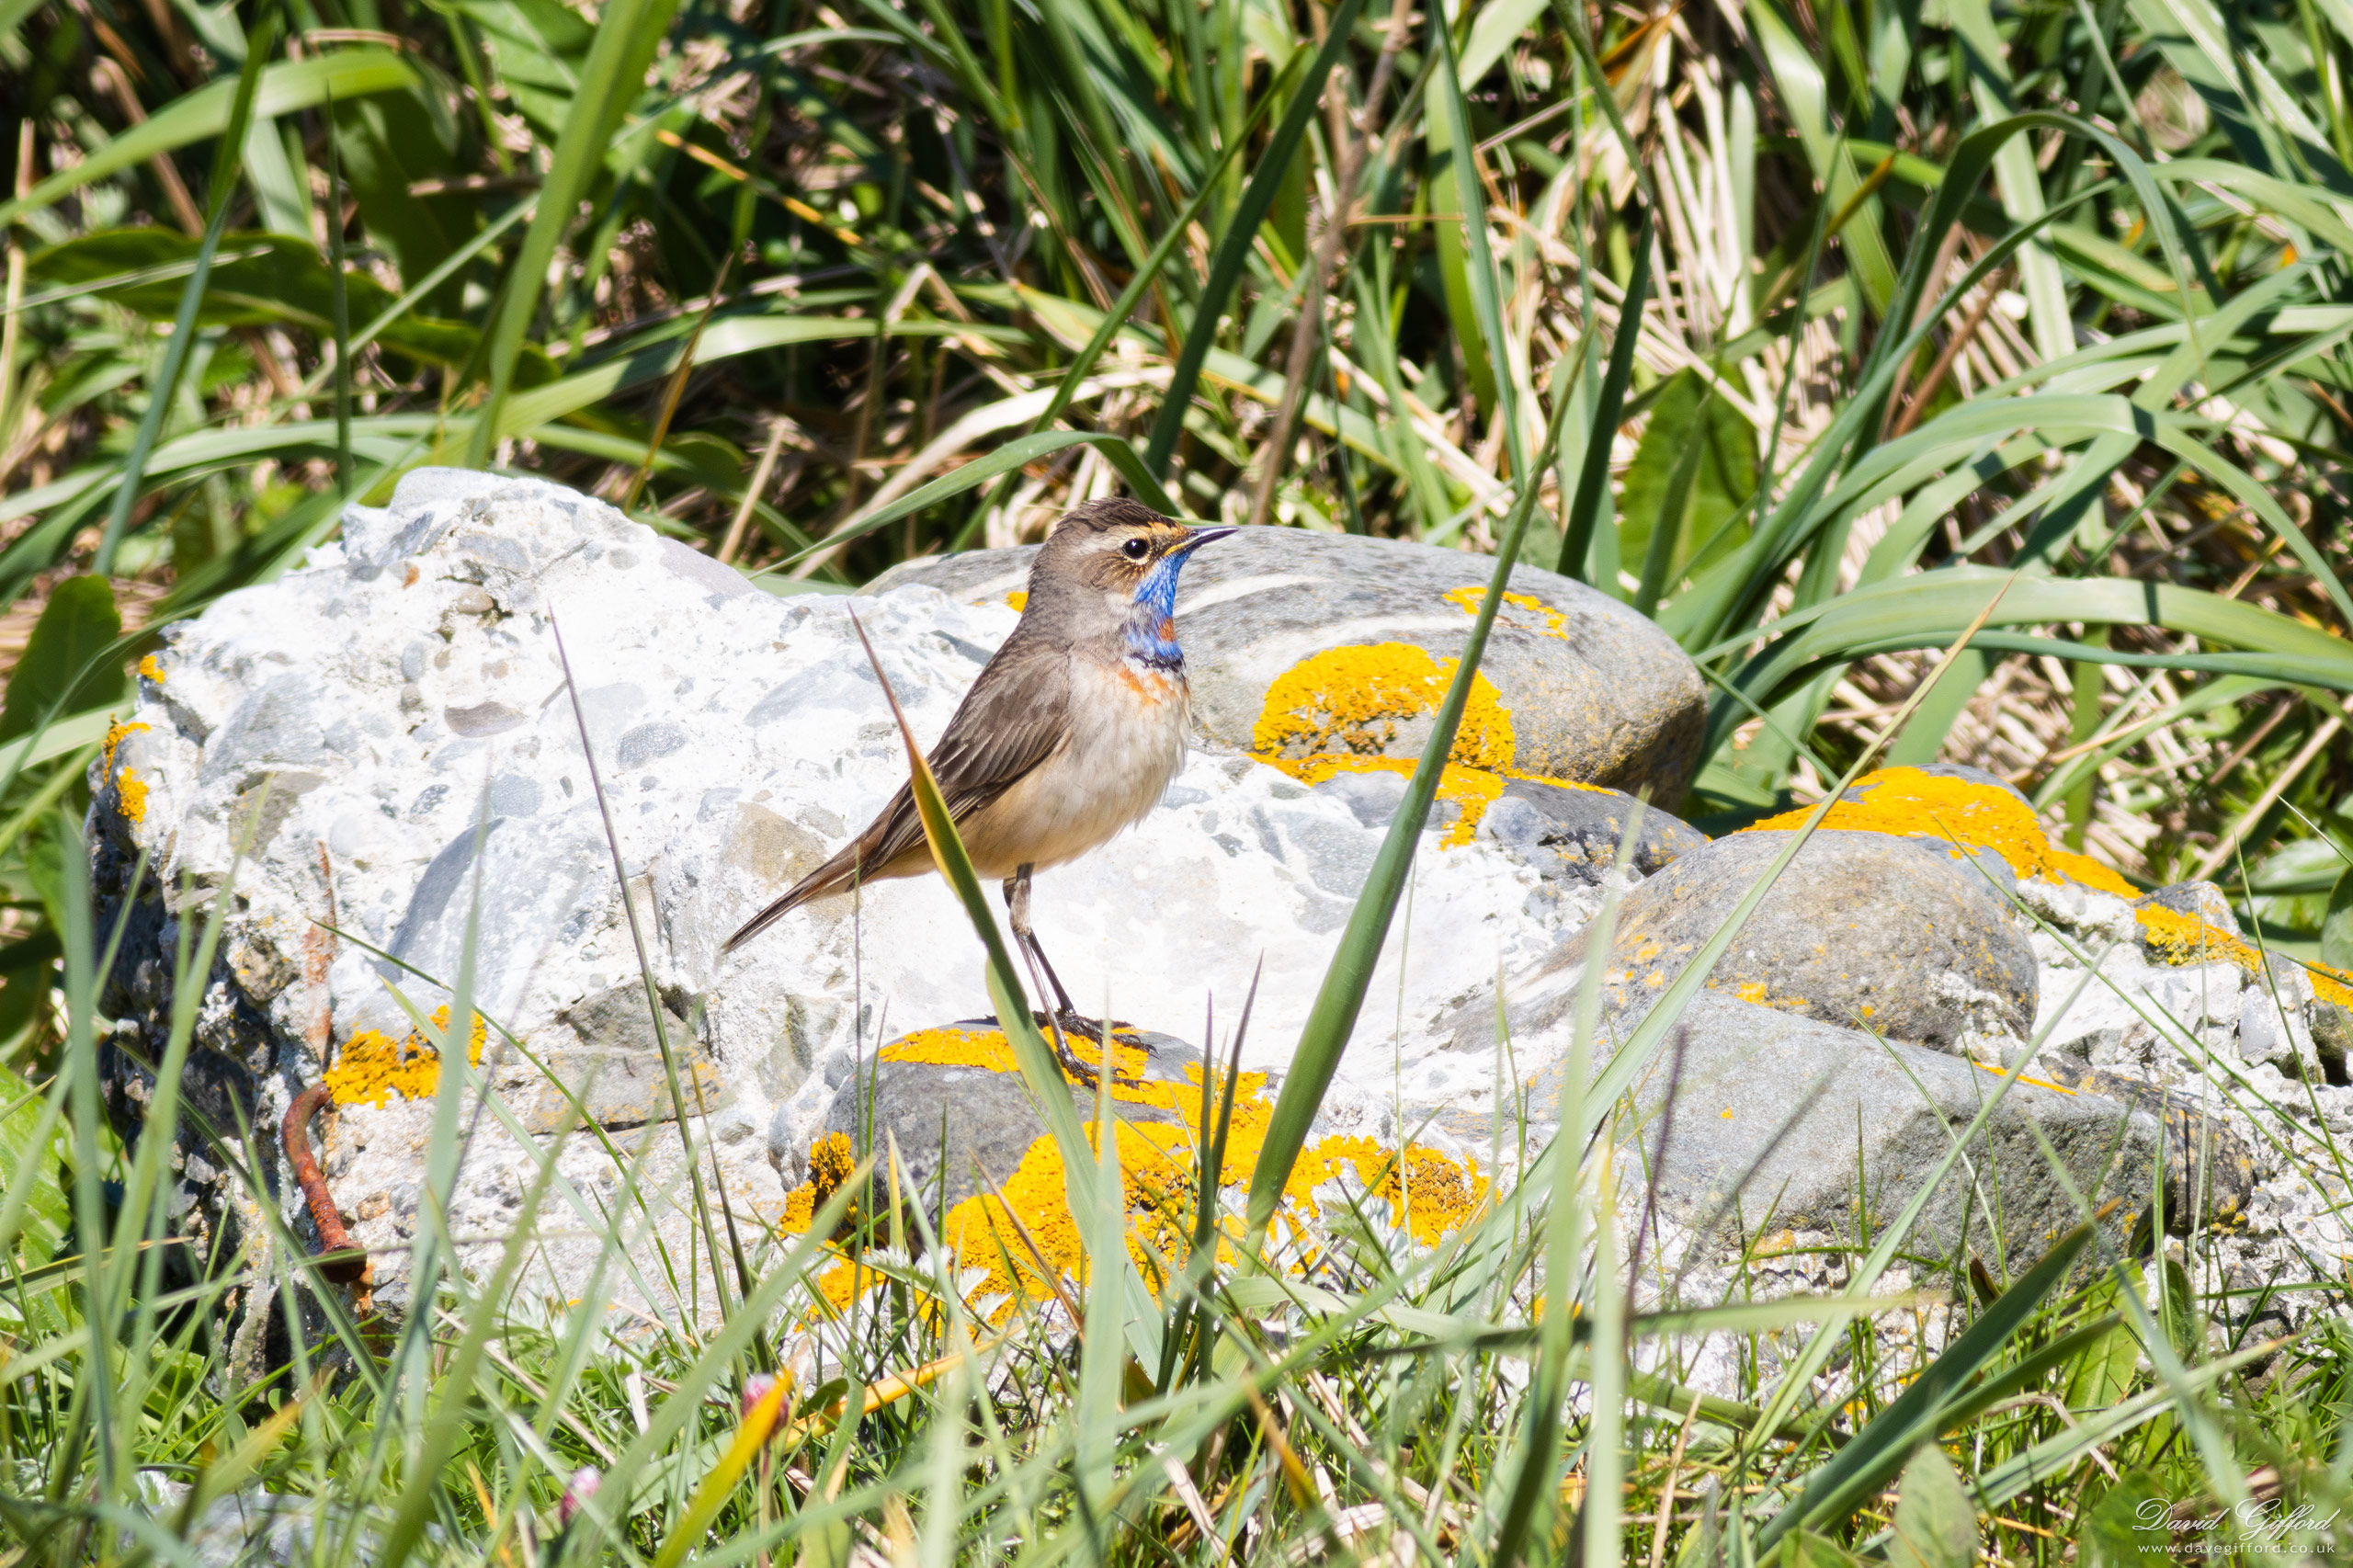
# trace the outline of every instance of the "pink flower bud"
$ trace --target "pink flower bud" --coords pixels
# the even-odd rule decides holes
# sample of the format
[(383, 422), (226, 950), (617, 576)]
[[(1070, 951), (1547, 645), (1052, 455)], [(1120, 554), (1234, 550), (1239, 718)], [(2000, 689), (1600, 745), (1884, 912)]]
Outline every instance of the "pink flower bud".
[(593, 1497), (601, 1486), (602, 1473), (596, 1466), (584, 1466), (574, 1471), (570, 1478), (559, 1506), (558, 1516), (559, 1526), (568, 1526), (588, 1498)]
[(767, 1373), (756, 1373), (745, 1380), (741, 1401), (741, 1413), (743, 1417), (749, 1418), (756, 1407), (774, 1391), (778, 1381), (774, 1375)]

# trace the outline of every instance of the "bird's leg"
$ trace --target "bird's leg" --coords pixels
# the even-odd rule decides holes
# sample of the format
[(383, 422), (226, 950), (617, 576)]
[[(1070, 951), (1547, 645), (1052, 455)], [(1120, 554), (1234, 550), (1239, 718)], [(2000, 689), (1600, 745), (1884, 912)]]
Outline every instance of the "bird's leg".
[(1017, 939), (1031, 956), (1053, 993), (1059, 1013), (1076, 1017), (1076, 1010), (1042, 949), (1029, 919), (1029, 903), (1032, 867), (1025, 863), (1005, 884), (1005, 893), (1011, 925)]
[(1063, 1068), (1091, 1085), (1097, 1082), (1097, 1073), (1076, 1057), (1064, 1038), (1061, 1020), (1066, 1016), (1076, 1018), (1075, 1009), (1044, 954), (1029, 921), (1029, 894), (1032, 866), (1023, 863), (1014, 876), (1004, 881), (1003, 891), (1015, 939), (1029, 969), (1032, 986), (1044, 990), (1039, 972), (1042, 970), (1045, 982), (1050, 983), (1058, 1006), (1047, 1011), (1046, 1021), (1056, 1056)]

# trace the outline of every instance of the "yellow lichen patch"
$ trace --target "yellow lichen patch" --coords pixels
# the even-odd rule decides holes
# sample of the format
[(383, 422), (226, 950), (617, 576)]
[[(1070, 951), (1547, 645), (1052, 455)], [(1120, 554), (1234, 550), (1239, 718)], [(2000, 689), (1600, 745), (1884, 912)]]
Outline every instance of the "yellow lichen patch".
[[(1059, 1144), (1047, 1136), (1035, 1141), (996, 1193), (979, 1193), (949, 1208), (938, 1233), (963, 1268), (981, 1276), (967, 1290), (972, 1306), (999, 1319), (1021, 1301), (1047, 1301), (1062, 1280), (1086, 1281), (1086, 1253), (1066, 1201), (1066, 1172)], [(1196, 1064), (1185, 1081), (1113, 1082), (1115, 1098), (1164, 1110), (1166, 1119), (1115, 1122), (1115, 1139), (1129, 1221), (1128, 1248), (1147, 1282), (1158, 1285), (1162, 1265), (1189, 1250), (1200, 1141), (1201, 1070)], [(1472, 1162), (1463, 1165), (1418, 1144), (1405, 1150), (1402, 1176), (1393, 1153), (1363, 1137), (1332, 1137), (1303, 1150), (1288, 1182), (1282, 1219), (1290, 1236), (1302, 1237), (1317, 1212), (1316, 1190), (1350, 1176), (1359, 1189), (1387, 1200), (1391, 1222), (1407, 1226), (1418, 1243), (1433, 1244), (1476, 1212), (1491, 1185)], [(944, 1028), (921, 1032), (883, 1050), (881, 1060), (1015, 1071), (1009, 1044), (1000, 1031)], [(1241, 1074), (1217, 1180), (1228, 1190), (1249, 1181), (1272, 1116), (1264, 1074)], [(779, 1230), (805, 1233), (817, 1210), (855, 1165), (848, 1141), (836, 1132), (812, 1148), (810, 1180), (789, 1197)], [(818, 1290), (838, 1310), (877, 1281), (875, 1274), (843, 1256), (817, 1276)], [(1115, 1062), (1140, 1070), (1143, 1052), (1114, 1040)], [(1231, 1261), (1239, 1237), (1231, 1216), (1220, 1254)], [(1074, 1051), (1095, 1061), (1091, 1043), (1072, 1040)], [(1100, 1132), (1088, 1126), (1090, 1146)]]
[(1404, 1162), (1391, 1165), (1377, 1192), (1391, 1203), (1392, 1223), (1409, 1223), (1415, 1242), (1432, 1246), (1471, 1215), (1484, 1197), (1490, 1185), (1472, 1162), (1468, 1170), (1430, 1149), (1409, 1145)]
[(138, 666), (138, 675), (158, 685), (164, 684), (166, 678), (157, 654), (150, 653), (142, 658)]
[[(1506, 592), (1496, 621), (1524, 631), (1566, 640), (1565, 615), (1529, 595)], [(1449, 591), (1440, 597), (1475, 618), (1483, 607), (1487, 590), (1483, 585), (1468, 585)]]
[[(1002, 1074), (1020, 1071), (1012, 1044), (1003, 1030), (948, 1027), (919, 1031), (884, 1047), (879, 1055), (881, 1062), (949, 1066), (972, 1066)], [(1142, 1046), (1123, 1043), (1121, 1032), (1113, 1030), (1113, 1096), (1129, 1103), (1159, 1104), (1172, 1085), (1134, 1082), (1149, 1060)], [(1064, 1038), (1074, 1058), (1093, 1068), (1101, 1065), (1101, 1048), (1093, 1041), (1073, 1035)], [(1065, 1080), (1091, 1090), (1092, 1084), (1063, 1068)]]
[[(411, 1100), (427, 1099), (438, 1090), (439, 1052), (417, 1031), (396, 1043), (380, 1031), (361, 1029), (347, 1041), (335, 1062), (322, 1075), (337, 1103), (346, 1106), (364, 1104), (381, 1108), (393, 1094)], [(476, 1013), (469, 1046), (469, 1060), (479, 1066), (486, 1036), (485, 1021)], [(447, 1030), (450, 1008), (446, 1006), (436, 1011), (433, 1020), (437, 1029)]]
[(151, 726), (143, 722), (125, 721), (110, 724), (102, 743), (102, 761), (105, 767), (111, 768), (117, 749), (122, 741), (131, 733), (151, 731)]
[(115, 763), (116, 752), (121, 742), (133, 733), (151, 731), (151, 726), (143, 722), (119, 722), (111, 724), (103, 740), (101, 770), (102, 776), (113, 776), (117, 790), (117, 812), (126, 819), (134, 822), (142, 821), (149, 787), (128, 767), (117, 770)]
[(1006, 593), (1004, 597), (1004, 602), (1017, 612), (1025, 612), (1028, 597), (1026, 591), (1015, 590)]
[[(1835, 802), (1821, 824), (1824, 828), (1936, 837), (1997, 854), (2019, 876), (2075, 882), (2130, 899), (2138, 892), (2117, 873), (2094, 859), (2052, 846), (2034, 810), (2016, 794), (1994, 785), (1929, 773), (1917, 767), (1899, 767), (1868, 774), (1853, 787), (1859, 799)], [(1795, 828), (1803, 821), (1808, 807), (1758, 822), (1742, 832)]]
[[(1823, 828), (1938, 837), (1999, 856), (2020, 877), (2076, 884), (2131, 899), (2139, 892), (2119, 874), (2092, 858), (2052, 846), (2033, 809), (2008, 790), (1968, 779), (1935, 775), (1915, 767), (1894, 767), (1867, 775), (1853, 786), (1860, 800), (1840, 800), (1824, 814)], [(2257, 976), (2263, 971), (2263, 953), (2236, 936), (2192, 915), (2149, 904), (2134, 911), (2149, 955), (2170, 965), (2227, 960)], [(2353, 1006), (2353, 977), (2323, 966), (2307, 964), (2309, 978), (2319, 999)], [(1745, 831), (1794, 828), (1803, 822), (1808, 807), (1757, 822)]]
[[(2253, 944), (2193, 915), (2153, 905), (2135, 910), (2144, 948), (2154, 960), (2175, 965), (2229, 960), (2254, 977), (2264, 973), (2264, 954)], [(2340, 1006), (2353, 1006), (2353, 976), (2317, 963), (2303, 965), (2317, 999)]]
[[(1457, 805), (1461, 812), (1440, 841), (1442, 847), (1452, 847), (1470, 842), (1486, 808), (1499, 798), (1506, 779), (1505, 773), (1449, 762), (1443, 768), (1436, 799)], [(1388, 771), (1410, 778), (1416, 764), (1399, 758), (1343, 756), (1320, 756), (1302, 758), (1263, 757), (1269, 764), (1313, 788), (1342, 773)]]
[[(1439, 659), (1412, 644), (1387, 643), (1330, 649), (1294, 665), (1271, 685), (1253, 733), (1253, 754), (1312, 788), (1341, 773), (1383, 771), (1411, 777), (1416, 759), (1388, 754), (1404, 722), (1439, 708), (1460, 662)], [(1440, 842), (1443, 848), (1470, 843), (1484, 812), (1512, 779), (1607, 793), (1598, 786), (1524, 771), (1515, 766), (1516, 739), (1510, 712), (1484, 673), (1476, 673), (1436, 797), (1459, 807), (1460, 815)], [(1558, 614), (1522, 594), (1506, 597), (1556, 618)], [(1464, 588), (1445, 597), (1461, 604), (1461, 595), (1483, 596), (1483, 588)]]
[[(1406, 642), (1339, 647), (1317, 653), (1284, 672), (1270, 686), (1253, 733), (1252, 751), (1267, 761), (1321, 756), (1383, 756), (1398, 741), (1404, 722), (1439, 709), (1460, 661), (1436, 658), (1426, 650)], [(1516, 743), (1510, 714), (1492, 680), (1475, 672), (1449, 760), (1475, 767), (1502, 768), (1513, 765)]]

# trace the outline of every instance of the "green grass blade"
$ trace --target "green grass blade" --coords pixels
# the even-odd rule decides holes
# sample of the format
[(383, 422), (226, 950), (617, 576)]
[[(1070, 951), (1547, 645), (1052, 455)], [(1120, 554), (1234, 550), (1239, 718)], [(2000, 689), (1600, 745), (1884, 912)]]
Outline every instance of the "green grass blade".
[(646, 70), (678, 8), (679, 0), (616, 0), (600, 17), (578, 88), (572, 97), (531, 222), (500, 293), (488, 336), (488, 388), (467, 446), (468, 466), (486, 467), (495, 449), (501, 417), (525, 337), (529, 330), (554, 251), (602, 165), (614, 133), (643, 83)]
[[(1248, 138), (1280, 94), (1272, 90), (1259, 100), (1239, 135), (1230, 141), (1194, 194), (1172, 220), (1063, 374), (1046, 409), (1030, 424), (1030, 433), (1050, 431), (1067, 407), (1106, 347), (1113, 341), (1180, 246), (1188, 230), (1217, 196), (1223, 177), (1245, 147)], [(956, 535), (950, 550), (966, 549), (990, 512), (1004, 504), (1018, 481), (1018, 465), (1004, 472), (996, 486)], [(1122, 471), (1140, 495), (1161, 492), (1158, 482), (1140, 461), (1136, 471), (1149, 482), (1148, 488)], [(1303, 55), (1295, 53), (1277, 85), (1291, 80)], [(1176, 511), (1172, 503), (1154, 506), (1165, 515)]]
[(1620, 422), (1626, 392), (1631, 382), (1641, 317), (1650, 282), (1654, 212), (1646, 205), (1635, 244), (1633, 274), (1628, 286), (1607, 370), (1586, 437), (1585, 454), (1574, 494), (1563, 521), (1563, 543), (1555, 570), (1562, 574), (1585, 582), (1597, 513), (1608, 487), (1611, 441)]
[(1512, 374), (1498, 295), (1498, 281), (1487, 228), (1484, 187), (1477, 174), (1473, 137), (1462, 97), (1464, 83), (1460, 75), (1451, 28), (1442, 25), (1431, 27), (1443, 61), (1431, 74), (1428, 91), (1436, 109), (1431, 131), (1445, 125), (1454, 187), (1461, 202), (1465, 278), (1478, 337), (1493, 379), (1494, 417), (1501, 421), (1514, 486), (1530, 488), (1532, 481), (1518, 417), (1517, 384)]
[(1291, 99), (1219, 244), (1164, 398), (1146, 443), (1142, 464), (1156, 478), (1165, 476), (1197, 383), (1220, 323), (1284, 176), (1299, 149), (1325, 83), (1348, 40), (1363, 0), (1344, 0), (1330, 18), (1328, 36)]
[(1791, 1528), (1835, 1527), (1898, 1471), (1919, 1443), (1936, 1437), (1943, 1404), (1995, 1358), (2053, 1289), (2057, 1289), (2095, 1232), (2083, 1224), (2061, 1238), (2045, 1256), (1984, 1312), (1883, 1410), (1812, 1475), (1798, 1498), (1763, 1526), (1756, 1542), (1761, 1555)]
[(111, 576), (114, 560), (141, 493), (148, 459), (172, 406), (195, 335), (196, 319), (231, 209), (246, 130), (252, 120), (267, 53), (275, 45), (278, 25), (275, 12), (255, 30), (236, 86), (225, 131), (217, 146), (209, 195), (210, 209), (194, 267), (184, 284), (173, 328), (165, 344), (162, 364), (148, 388), (148, 403), (121, 468), (110, 514), (93, 558), (92, 572), (101, 577)]
[(353, 473), (350, 435), (352, 403), (351, 355), (353, 347), (349, 325), (341, 165), (332, 93), (327, 97), (324, 118), (328, 184), (326, 223), (329, 242), (329, 263), (333, 280), (331, 322), (335, 357), (336, 445), (336, 478), (339, 495), (347, 499), (351, 493)]
[[(1535, 486), (1524, 486), (1507, 519), (1488, 588), (1404, 800), (1393, 816), (1296, 1045), (1252, 1174), (1246, 1214), (1246, 1232), (1256, 1238), (1269, 1222), (1351, 1036), (1406, 881), (1466, 704), (1470, 688), (1536, 504)], [(1535, 472), (1550, 462), (1568, 404), (1564, 399), (1554, 413)]]

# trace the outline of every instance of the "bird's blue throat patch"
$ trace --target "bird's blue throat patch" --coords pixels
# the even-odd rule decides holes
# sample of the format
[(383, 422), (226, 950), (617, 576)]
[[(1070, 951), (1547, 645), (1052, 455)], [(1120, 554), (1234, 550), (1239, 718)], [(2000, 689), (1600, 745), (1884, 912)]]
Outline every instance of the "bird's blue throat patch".
[(1178, 574), (1190, 551), (1165, 555), (1136, 587), (1125, 632), (1129, 655), (1156, 668), (1172, 669), (1182, 667), (1182, 650), (1176, 642), (1173, 619)]

